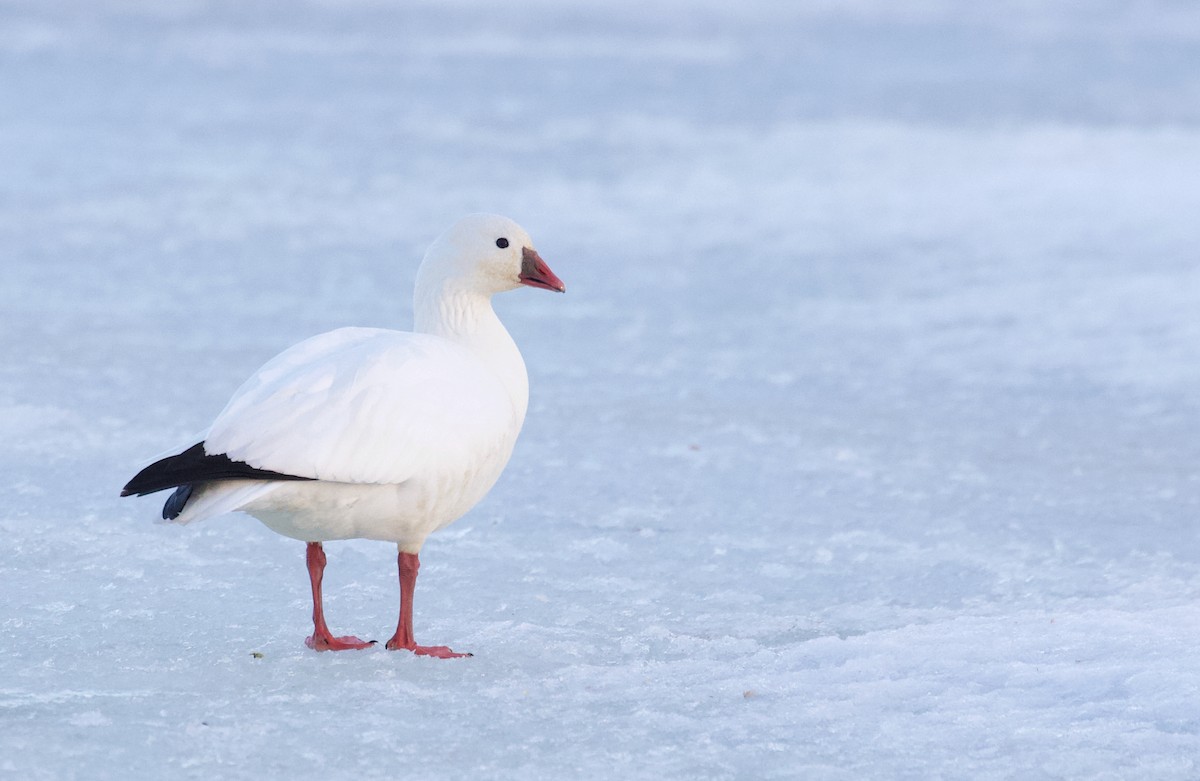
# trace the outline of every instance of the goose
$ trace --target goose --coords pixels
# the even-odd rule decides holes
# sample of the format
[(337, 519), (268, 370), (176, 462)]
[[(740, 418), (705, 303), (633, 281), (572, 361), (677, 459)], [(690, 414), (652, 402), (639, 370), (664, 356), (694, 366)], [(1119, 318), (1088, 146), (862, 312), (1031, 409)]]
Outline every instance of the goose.
[(385, 648), (440, 658), (462, 657), (447, 646), (417, 645), (411, 622), (422, 545), (430, 534), (464, 515), (490, 491), (508, 462), (527, 412), (528, 380), (522, 355), (492, 307), (492, 295), (524, 286), (565, 293), (565, 286), (539, 255), (526, 231), (510, 218), (475, 213), (460, 220), (433, 242), (419, 267), (415, 283), (413, 332), (348, 326), (315, 336), (284, 350), (245, 381), (198, 442), (141, 470), (123, 487), (122, 497), (174, 489), (163, 506), (163, 519), (183, 524), (235, 511), (251, 515), (277, 533), (306, 543), (306, 563), (311, 583), (313, 632), (305, 645), (319, 651), (361, 650), (374, 644), (354, 636), (335, 636), (324, 621), (322, 582), (326, 561), (323, 542), (358, 538), (396, 543), (401, 606), (397, 628)]

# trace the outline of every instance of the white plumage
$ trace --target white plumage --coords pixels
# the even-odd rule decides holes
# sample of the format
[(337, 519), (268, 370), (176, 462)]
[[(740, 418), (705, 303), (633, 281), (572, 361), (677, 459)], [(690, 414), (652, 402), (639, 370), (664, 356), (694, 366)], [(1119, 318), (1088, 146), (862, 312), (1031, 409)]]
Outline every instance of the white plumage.
[(478, 460), (481, 455), (501, 452), (523, 423), (524, 397), (511, 398), (503, 385), (470, 350), (443, 337), (378, 329), (344, 328), (306, 340), (272, 359), (240, 388), (210, 428), (205, 447), (255, 467), (327, 481), (359, 484), (400, 483)]
[[(261, 469), (312, 479), (316, 482), (232, 481), (211, 484), (190, 500), (177, 521), (184, 524), (229, 509), (231, 494), (242, 494), (237, 506), (283, 534), (307, 541), (360, 537), (397, 542), (416, 553), (427, 534), (462, 515), (486, 493), (507, 463), (523, 421), (527, 391), (514, 398), (494, 374), (469, 349), (441, 336), (347, 327), (309, 339), (276, 356), (245, 383), (214, 422), (205, 441), (205, 449)], [(392, 487), (385, 492), (371, 490), (372, 485)], [(384, 492), (392, 501), (378, 501)]]

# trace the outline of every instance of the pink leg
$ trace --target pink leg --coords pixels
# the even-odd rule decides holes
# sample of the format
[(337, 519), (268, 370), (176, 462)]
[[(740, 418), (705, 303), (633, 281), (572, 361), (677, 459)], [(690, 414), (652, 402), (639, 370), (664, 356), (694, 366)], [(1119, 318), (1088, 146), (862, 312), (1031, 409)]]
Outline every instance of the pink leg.
[(457, 653), (445, 646), (421, 646), (416, 644), (413, 632), (413, 598), (419, 567), (419, 558), (417, 554), (400, 552), (398, 558), (400, 586), (400, 614), (398, 626), (395, 635), (387, 642), (386, 647), (390, 650), (408, 650), (420, 655), (427, 655), (439, 658), (461, 658), (472, 654)]
[(308, 542), (306, 559), (312, 588), (314, 634), (305, 640), (307, 647), (320, 651), (355, 650), (370, 647), (375, 641), (366, 642), (352, 636), (334, 637), (324, 621), (321, 588), (326, 559), (321, 542)]

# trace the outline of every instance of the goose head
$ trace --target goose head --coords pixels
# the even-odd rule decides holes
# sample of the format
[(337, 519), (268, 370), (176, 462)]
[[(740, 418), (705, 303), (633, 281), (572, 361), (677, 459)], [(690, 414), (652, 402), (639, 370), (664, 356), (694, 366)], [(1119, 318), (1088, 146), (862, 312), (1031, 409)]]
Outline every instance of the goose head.
[(518, 288), (522, 285), (565, 293), (565, 286), (538, 254), (528, 233), (512, 219), (493, 214), (472, 214), (458, 221), (434, 241), (426, 253), (418, 275), (417, 286), (428, 291), (478, 293), (486, 296)]

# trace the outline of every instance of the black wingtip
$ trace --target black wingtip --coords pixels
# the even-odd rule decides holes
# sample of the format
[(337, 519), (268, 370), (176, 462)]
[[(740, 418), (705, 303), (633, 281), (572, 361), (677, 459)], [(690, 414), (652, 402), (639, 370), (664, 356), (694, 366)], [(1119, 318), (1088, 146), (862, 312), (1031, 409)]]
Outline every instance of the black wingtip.
[(162, 459), (144, 468), (128, 482), (122, 491), (121, 496), (137, 495), (141, 496), (167, 489), (216, 480), (248, 479), (255, 480), (311, 480), (315, 478), (290, 475), (256, 468), (240, 461), (234, 461), (224, 454), (209, 454), (205, 450), (203, 441), (178, 454)]
[(122, 496), (136, 495), (141, 496), (181, 485), (189, 481), (183, 475), (191, 465), (203, 461), (206, 456), (202, 441), (178, 454), (161, 459), (140, 470), (123, 488)]

